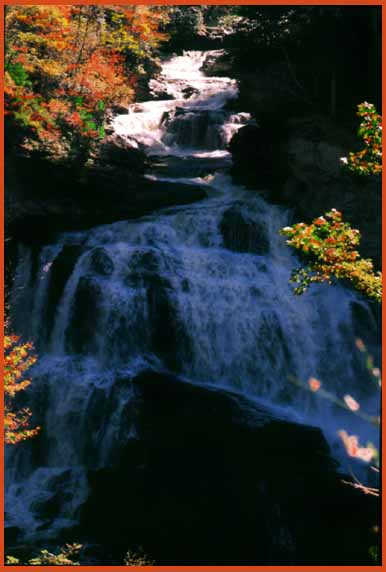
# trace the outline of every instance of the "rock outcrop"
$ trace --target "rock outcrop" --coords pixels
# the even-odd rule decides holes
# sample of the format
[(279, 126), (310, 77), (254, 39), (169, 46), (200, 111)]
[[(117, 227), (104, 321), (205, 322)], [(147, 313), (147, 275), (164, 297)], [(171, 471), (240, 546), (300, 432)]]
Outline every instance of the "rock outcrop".
[(370, 528), (376, 520), (378, 502), (342, 483), (342, 476), (336, 473), (327, 445), (320, 430), (289, 422), (265, 407), (253, 404), (235, 394), (190, 384), (169, 375), (148, 371), (129, 381), (136, 397), (130, 408), (130, 416), (134, 415), (138, 433), (128, 443), (116, 466), (89, 472), (90, 495), (81, 515), (81, 526), (77, 533), (99, 544), (99, 558), (107, 563), (121, 561), (126, 550), (141, 547), (159, 565), (357, 565), (371, 564), (367, 549), (374, 541)]
[(206, 197), (204, 188), (194, 185), (149, 180), (143, 176), (146, 168), (146, 159), (143, 152), (128, 145), (122, 140), (112, 137), (102, 146), (98, 155), (92, 166), (77, 170), (67, 162), (57, 164), (38, 158), (13, 157), (6, 161), (5, 197), (6, 201), (6, 235), (12, 238), (32, 244), (49, 242), (55, 233), (87, 228), (120, 220), (137, 218), (161, 208), (198, 201)]
[(239, 130), (232, 140), (230, 146), (233, 158), (233, 176), (235, 181), (252, 189), (263, 191), (268, 199), (294, 208), (294, 219), (308, 222), (335, 207), (342, 212), (345, 220), (360, 230), (362, 237), (360, 249), (362, 255), (373, 259), (377, 268), (381, 267), (381, 178), (353, 175), (341, 166), (340, 157), (346, 156), (355, 144), (344, 130), (338, 130), (330, 123), (320, 118), (299, 118), (287, 121), (281, 128), (273, 124), (271, 130), (267, 124), (261, 127), (247, 126)]

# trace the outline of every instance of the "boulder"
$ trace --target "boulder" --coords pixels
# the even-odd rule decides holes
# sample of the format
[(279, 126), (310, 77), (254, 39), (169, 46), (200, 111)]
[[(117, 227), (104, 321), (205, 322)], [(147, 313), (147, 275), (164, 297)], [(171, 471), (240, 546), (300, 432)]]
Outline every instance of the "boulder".
[(20, 537), (22, 532), (20, 528), (16, 526), (6, 526), (4, 529), (4, 541), (6, 546), (9, 547), (17, 543), (17, 542)]
[(207, 175), (229, 167), (231, 162), (229, 156), (221, 157), (209, 157), (209, 158), (189, 156), (181, 157), (171, 156), (151, 157), (151, 172), (155, 175), (165, 177), (204, 177)]
[(121, 167), (133, 174), (143, 174), (145, 171), (146, 159), (144, 153), (122, 137), (116, 134), (113, 134), (105, 139), (103, 144), (101, 146), (96, 159), (96, 164), (101, 168)]
[(199, 90), (191, 86), (188, 86), (182, 89), (183, 97), (186, 99), (188, 99), (194, 95), (198, 95), (199, 94)]
[(278, 152), (281, 144), (270, 129), (254, 125), (246, 125), (237, 131), (230, 142), (229, 147), (233, 160), (233, 165), (231, 171), (234, 181), (247, 187), (247, 188), (260, 190), (269, 189), (275, 184), (282, 174), (281, 164), (282, 158), (282, 154)]
[(156, 250), (141, 250), (134, 253), (132, 257), (128, 274), (125, 281), (128, 286), (135, 288), (144, 288), (146, 292), (146, 298), (148, 311), (147, 322), (149, 327), (145, 337), (149, 336), (150, 351), (155, 354), (168, 369), (178, 371), (191, 353), (191, 341), (178, 314), (177, 304), (175, 300), (172, 286), (169, 280), (161, 274), (159, 254)]
[(101, 315), (103, 296), (101, 283), (94, 277), (90, 275), (80, 277), (76, 291), (74, 303), (71, 312), (70, 322), (66, 332), (65, 339), (66, 351), (70, 353), (91, 354), (97, 352), (98, 322)]
[(90, 258), (90, 270), (91, 270), (103, 276), (109, 276), (113, 273), (114, 269), (114, 263), (106, 251), (103, 247), (98, 247), (93, 249)]
[(99, 545), (100, 552), (107, 554), (102, 565), (121, 560), (128, 549), (136, 550), (140, 545), (146, 554), (159, 565), (297, 565), (372, 565), (368, 547), (375, 543), (370, 528), (377, 522), (379, 502), (342, 483), (342, 475), (337, 474), (326, 443), (319, 429), (291, 423), (271, 410), (226, 391), (191, 384), (168, 374), (146, 371), (131, 380), (135, 402), (129, 413), (134, 416), (137, 429), (136, 437), (130, 440), (115, 466), (89, 472), (90, 495), (82, 511), (78, 536)]
[(263, 224), (259, 224), (255, 221), (249, 218), (245, 212), (243, 212), (241, 208), (236, 205), (229, 208), (224, 213), (220, 223), (220, 231), (222, 235), (225, 248), (237, 252), (249, 252), (262, 255), (266, 254), (269, 249), (269, 245), (266, 228)]

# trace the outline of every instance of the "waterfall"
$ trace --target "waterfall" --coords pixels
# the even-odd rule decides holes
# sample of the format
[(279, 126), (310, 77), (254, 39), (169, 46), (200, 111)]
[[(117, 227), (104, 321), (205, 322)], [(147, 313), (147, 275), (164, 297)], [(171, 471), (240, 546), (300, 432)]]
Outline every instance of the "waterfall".
[(207, 198), (198, 203), (170, 208), (135, 221), (121, 221), (84, 231), (63, 233), (55, 243), (33, 252), (23, 244), (15, 277), (12, 306), (14, 330), (35, 343), (39, 359), (33, 370), (33, 383), (25, 393), (28, 403), (43, 429), (37, 452), (32, 441), (7, 450), (6, 500), (7, 504), (6, 525), (21, 527), (27, 540), (51, 537), (76, 523), (78, 512), (87, 495), (87, 470), (113, 464), (124, 444), (136, 435), (135, 423), (127, 421), (132, 399), (131, 377), (144, 369), (171, 370), (191, 382), (230, 389), (277, 409), (298, 422), (321, 426), (335, 453), (340, 454), (335, 432), (341, 427), (376, 441), (372, 428), (289, 382), (289, 373), (306, 382), (311, 376), (322, 380), (324, 388), (338, 396), (351, 393), (374, 415), (377, 410), (377, 392), (370, 385), (355, 349), (356, 326), (353, 308), (359, 308), (372, 329), (370, 308), (356, 293), (339, 285), (314, 287), (301, 298), (294, 295), (287, 279), (298, 262), (277, 231), (291, 222), (291, 212), (233, 184), (228, 172), (232, 160), (226, 146), (237, 129), (254, 121), (247, 113), (232, 112), (232, 102), (237, 96), (237, 82), (228, 78), (206, 77), (200, 69), (208, 56), (215, 57), (216, 52), (187, 52), (164, 63), (160, 78), (150, 83), (154, 96), (165, 92), (171, 99), (132, 104), (127, 115), (117, 116), (112, 123), (117, 134), (147, 151), (150, 166), (147, 176), (155, 180), (196, 184), (207, 188)]

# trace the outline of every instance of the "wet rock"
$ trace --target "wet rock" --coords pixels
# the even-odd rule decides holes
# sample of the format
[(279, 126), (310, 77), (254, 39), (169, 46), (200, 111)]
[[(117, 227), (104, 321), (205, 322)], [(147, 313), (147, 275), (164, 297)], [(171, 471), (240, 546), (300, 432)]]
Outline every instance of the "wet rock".
[(160, 91), (155, 94), (154, 100), (164, 101), (167, 100), (171, 100), (173, 99), (173, 95), (165, 91)]
[(225, 112), (221, 111), (205, 110), (200, 111), (177, 107), (174, 117), (169, 120), (166, 133), (163, 135), (162, 140), (167, 145), (173, 144), (188, 148), (211, 150), (222, 149), (225, 147), (225, 140), (222, 133), (222, 128), (224, 121)]
[[(291, 353), (289, 349), (285, 334), (279, 320), (277, 313), (273, 311), (265, 310), (261, 312), (261, 315), (258, 336), (260, 343), (264, 345), (266, 354), (268, 361), (276, 371), (280, 370), (280, 375), (284, 377), (292, 374), (293, 370), (293, 365), (291, 357)], [(294, 391), (292, 386), (290, 392)]]
[(111, 109), (112, 113), (115, 115), (119, 115), (128, 114), (129, 112), (129, 106), (118, 105), (114, 105)]
[(104, 297), (101, 284), (92, 276), (87, 275), (80, 278), (76, 291), (69, 325), (67, 329), (65, 339), (66, 351), (83, 354), (96, 353), (98, 330), (98, 322), (101, 316), (103, 299)]
[(87, 538), (109, 548), (118, 559), (130, 548), (143, 547), (145, 553), (160, 565), (287, 565), (372, 564), (367, 549), (374, 542), (370, 530), (377, 517), (379, 502), (342, 483), (342, 476), (335, 473), (327, 445), (320, 430), (285, 421), (270, 410), (231, 393), (190, 384), (170, 375), (147, 371), (132, 379), (135, 396), (137, 435), (135, 440), (131, 440), (115, 466), (89, 473), (90, 495), (81, 515), (81, 530)]
[(234, 77), (234, 71), (231, 64), (228, 54), (226, 53), (220, 54), (215, 52), (208, 55), (203, 64), (201, 69), (205, 74), (206, 76), (225, 77)]
[(141, 250), (136, 252), (132, 255), (131, 262), (131, 267), (138, 269), (140, 268), (149, 272), (157, 271), (159, 267), (159, 257), (161, 254), (161, 252), (157, 252), (154, 250)]
[(4, 540), (5, 546), (10, 547), (14, 544), (16, 544), (21, 535), (22, 531), (19, 527), (15, 526), (6, 526), (4, 529)]
[(80, 256), (85, 249), (79, 245), (64, 245), (62, 249), (53, 262), (50, 269), (50, 279), (46, 307), (46, 332), (47, 340), (50, 335), (53, 327), (58, 305), (63, 294), (67, 282), (71, 275)]
[(100, 247), (99, 248), (95, 248), (92, 252), (90, 260), (90, 270), (91, 270), (103, 276), (109, 276), (113, 273), (114, 269), (114, 264), (112, 260), (104, 248)]
[(144, 278), (147, 285), (147, 298), (149, 313), (149, 322), (151, 325), (151, 344), (154, 352), (165, 364), (169, 369), (178, 371), (186, 361), (190, 352), (191, 341), (178, 315), (176, 304), (173, 298), (173, 291), (170, 284), (164, 279), (156, 275), (148, 275)]
[(126, 285), (131, 288), (144, 289), (146, 293), (146, 301), (148, 310), (147, 317), (147, 328), (146, 337), (149, 336), (149, 346), (148, 350), (155, 354), (169, 369), (178, 371), (191, 354), (191, 342), (179, 317), (173, 288), (170, 282), (162, 273), (162, 253), (155, 250), (140, 250), (131, 257), (129, 270), (125, 280)]
[(281, 166), (281, 154), (277, 151), (280, 145), (274, 137), (272, 131), (255, 125), (246, 125), (238, 130), (231, 140), (229, 145), (229, 149), (232, 154), (233, 164), (231, 171), (233, 178), (236, 182), (253, 189), (271, 189), (283, 170)]
[(263, 255), (267, 253), (269, 249), (269, 244), (265, 227), (249, 218), (238, 206), (232, 206), (224, 212), (220, 225), (220, 231), (222, 235), (225, 248), (238, 252), (249, 252)]
[(191, 86), (186, 86), (182, 91), (183, 95), (185, 99), (188, 99), (194, 95), (198, 95), (199, 94), (199, 90)]
[(203, 177), (207, 175), (226, 168), (230, 167), (230, 157), (226, 156), (224, 157), (208, 158), (188, 156), (184, 157), (178, 157), (169, 156), (165, 157), (155, 157), (151, 159), (151, 172), (162, 177)]
[(107, 138), (101, 147), (95, 163), (102, 168), (109, 168), (117, 166), (136, 174), (143, 174), (145, 170), (146, 159), (143, 152), (131, 144), (121, 136), (115, 134)]
[[(53, 519), (59, 512), (65, 498), (69, 499), (71, 494), (68, 490), (68, 485), (71, 479), (71, 470), (63, 470), (63, 472), (57, 475), (52, 476), (49, 483), (49, 488), (51, 493), (49, 497), (35, 501), (32, 508), (38, 514), (40, 519)], [(48, 522), (46, 522), (44, 526), (48, 526)]]
[(181, 358), (180, 351), (183, 341), (187, 344), (189, 340), (184, 331), (183, 325), (179, 319), (175, 304), (173, 300), (173, 292), (171, 286), (163, 279), (155, 275), (144, 277), (147, 284), (147, 300), (149, 312), (149, 322), (151, 325), (151, 330), (152, 346), (155, 352), (164, 362), (170, 369), (178, 369), (181, 363), (179, 358)]
[(145, 180), (137, 192), (136, 196), (138, 208), (142, 208), (145, 212), (150, 212), (157, 208), (162, 208), (168, 206), (187, 204), (205, 199), (207, 195), (205, 186), (185, 184), (185, 183)]

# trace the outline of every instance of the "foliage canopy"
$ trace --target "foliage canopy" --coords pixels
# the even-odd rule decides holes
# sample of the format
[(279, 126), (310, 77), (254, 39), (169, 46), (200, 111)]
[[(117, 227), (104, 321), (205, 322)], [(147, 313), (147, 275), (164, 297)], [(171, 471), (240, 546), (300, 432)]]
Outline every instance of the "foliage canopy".
[(6, 10), (5, 27), (5, 111), (19, 126), (25, 129), (29, 146), (35, 148), (53, 150), (58, 143), (70, 150), (86, 144), (89, 139), (104, 137), (104, 121), (107, 108), (115, 103), (129, 103), (133, 100), (136, 85), (147, 62), (154, 57), (154, 49), (167, 37), (159, 29), (168, 17), (165, 12), (154, 6), (42, 5), (8, 6)]

